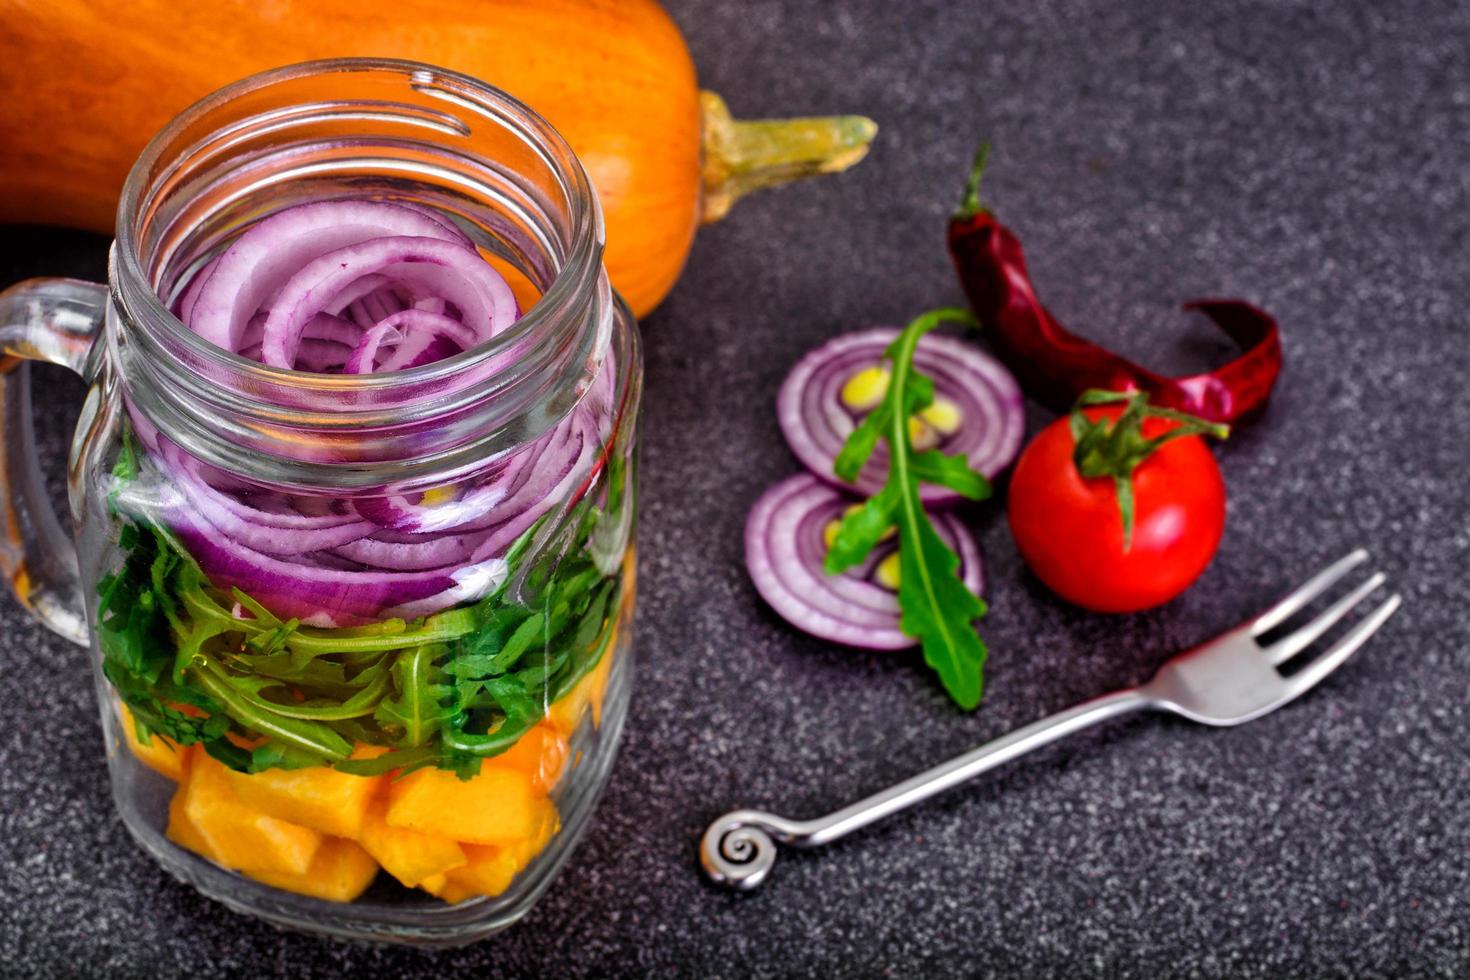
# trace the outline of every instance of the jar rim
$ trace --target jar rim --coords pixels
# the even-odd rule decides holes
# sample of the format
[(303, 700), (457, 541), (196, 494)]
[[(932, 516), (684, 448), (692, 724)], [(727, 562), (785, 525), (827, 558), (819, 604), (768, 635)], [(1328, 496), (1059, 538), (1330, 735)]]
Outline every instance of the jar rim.
[[(337, 58), (304, 62), (263, 71), (220, 88), (181, 111), (151, 139), (128, 173), (118, 207), (114, 248), (115, 262), (121, 273), (112, 284), (126, 310), (148, 331), (159, 333), (196, 362), (241, 378), (247, 390), (270, 388), (303, 393), (382, 393), (435, 383), (509, 353), (565, 314), (565, 308), (595, 291), (601, 271), (603, 220), (597, 195), (580, 161), (560, 133), (534, 109), (504, 91), (468, 75), (417, 61), (382, 58)], [(161, 175), (155, 172), (190, 126), (211, 111), (274, 85), (315, 75), (384, 72), (401, 74), (415, 90), (435, 92), (446, 100), (503, 123), (514, 122), (518, 134), (527, 139), (565, 182), (570, 230), (563, 264), (541, 296), (511, 327), (475, 347), (418, 367), (383, 374), (335, 375), (268, 366), (211, 343), (190, 330), (166, 306), (150, 281), (138, 244), (139, 220)], [(260, 402), (241, 396), (239, 408), (248, 412), (253, 403), (278, 420), (293, 409), (275, 400)], [(380, 425), (376, 418), (363, 418), (362, 426)], [(342, 420), (344, 429), (352, 426), (350, 414)], [(503, 386), (503, 370), (492, 375)]]

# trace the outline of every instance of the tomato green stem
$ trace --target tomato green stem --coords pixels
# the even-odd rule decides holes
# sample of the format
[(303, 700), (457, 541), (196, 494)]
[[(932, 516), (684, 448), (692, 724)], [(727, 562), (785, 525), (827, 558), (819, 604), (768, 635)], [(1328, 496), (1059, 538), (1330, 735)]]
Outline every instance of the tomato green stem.
[[(1139, 465), (1165, 443), (1183, 437), (1208, 435), (1223, 440), (1229, 436), (1229, 427), (1174, 410), (1150, 405), (1147, 393), (1142, 391), (1118, 392), (1090, 388), (1079, 396), (1070, 417), (1070, 425), (1075, 442), (1073, 458), (1079, 473), (1086, 478), (1111, 477), (1114, 481), (1123, 529), (1123, 551), (1131, 550), (1135, 518), (1133, 474)], [(1142, 425), (1144, 418), (1160, 418), (1177, 423), (1174, 428), (1151, 438), (1143, 438)], [(1105, 418), (1094, 421), (1085, 414), (1084, 408), (1122, 403), (1126, 406), (1116, 419)]]

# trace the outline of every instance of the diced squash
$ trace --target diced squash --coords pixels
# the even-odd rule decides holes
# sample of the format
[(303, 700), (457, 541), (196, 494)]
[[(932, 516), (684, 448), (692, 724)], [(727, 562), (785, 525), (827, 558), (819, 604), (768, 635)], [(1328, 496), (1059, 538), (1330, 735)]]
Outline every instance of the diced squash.
[(450, 904), (454, 904), (476, 896), (476, 893), (464, 886), (449, 881), (446, 873), (428, 877), (419, 883), (419, 887), (423, 890)]
[(225, 737), (237, 747), (249, 751), (264, 745), (269, 740), (263, 736), (250, 737), (242, 733), (231, 730), (225, 733)]
[[(381, 786), (382, 778), (358, 776), (340, 772), (325, 766), (314, 766), (295, 770), (273, 769), (251, 774), (226, 770), (232, 787), (243, 802), (272, 816), (334, 836), (355, 838), (359, 836), (368, 805)], [(372, 757), (385, 749), (363, 746), (353, 753), (353, 758)]]
[(234, 869), (303, 875), (308, 869), (323, 838), (319, 832), (269, 815), (243, 802), (233, 789), (225, 766), (201, 752), (192, 762), (184, 786), (184, 813), (207, 845), (212, 860)]
[(488, 759), (474, 778), (464, 781), (452, 772), (434, 768), (421, 769), (391, 782), (386, 820), (389, 825), (454, 840), (485, 844), (509, 843), (530, 836), (536, 828), (538, 794), (533, 789), (530, 777), (522, 771), (494, 764)]
[(170, 803), (168, 824), (166, 830), (166, 837), (176, 844), (209, 860), (219, 863), (218, 857), (185, 811), (186, 787), (180, 786), (174, 793)]
[(206, 712), (196, 706), (182, 702), (167, 702), (167, 706), (189, 717), (194, 718), (201, 718), (206, 716)]
[(135, 719), (126, 705), (118, 702), (120, 725), (123, 731), (126, 743), (133, 755), (150, 768), (177, 783), (183, 780), (190, 753), (189, 747), (183, 747), (161, 735), (150, 733), (146, 743), (139, 738)]
[(575, 731), (585, 711), (591, 709), (594, 726), (600, 726), (603, 700), (617, 639), (614, 635), (596, 666), (587, 674), (564, 696), (552, 704), (548, 710), (547, 718), (568, 736)]
[(317, 850), (307, 870), (301, 874), (255, 871), (243, 872), (249, 877), (276, 888), (335, 902), (351, 902), (363, 893), (372, 882), (378, 871), (378, 866), (371, 856), (354, 841), (328, 836)]
[(531, 835), (519, 841), (499, 846), (465, 844), (464, 849), (468, 861), (464, 866), (448, 871), (441, 897), (450, 902), (460, 901), (470, 895), (496, 896), (504, 892), (518, 873), (522, 870), (542, 851), (559, 826), (559, 817), (553, 804), (547, 799), (537, 801), (537, 824)]
[(464, 866), (447, 872), (446, 878), (449, 883), (461, 885), (476, 894), (493, 896), (502, 893), (516, 874), (527, 866), (541, 851), (559, 826), (558, 813), (549, 800), (538, 800), (538, 815), (536, 828), (530, 836), (515, 842), (499, 846), (466, 844), (464, 848), (468, 861)]
[(510, 749), (495, 758), (495, 764), (525, 771), (531, 778), (533, 787), (538, 793), (545, 794), (557, 783), (567, 759), (568, 751), (567, 736), (555, 725), (543, 720), (524, 734)]
[(452, 839), (425, 834), (411, 829), (390, 826), (386, 821), (387, 799), (373, 800), (367, 811), (358, 840), (362, 847), (389, 873), (407, 887), (413, 887), (428, 879), (465, 864), (467, 859), (460, 845)]

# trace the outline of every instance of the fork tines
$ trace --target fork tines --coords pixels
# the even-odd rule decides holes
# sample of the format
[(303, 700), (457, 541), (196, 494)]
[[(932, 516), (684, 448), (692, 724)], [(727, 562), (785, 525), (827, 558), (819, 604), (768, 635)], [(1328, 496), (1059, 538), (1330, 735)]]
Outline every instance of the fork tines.
[[(1376, 572), (1308, 622), (1263, 646), (1272, 664), (1282, 665), (1315, 643), (1385, 583), (1386, 575)], [(1343, 579), (1349, 572), (1366, 562), (1369, 556), (1366, 550), (1358, 548), (1320, 572), (1251, 622), (1251, 635), (1257, 639), (1281, 626)], [(1302, 689), (1312, 686), (1339, 666), (1391, 617), (1401, 604), (1401, 596), (1395, 592), (1338, 638), (1327, 651), (1312, 660), (1290, 679)]]

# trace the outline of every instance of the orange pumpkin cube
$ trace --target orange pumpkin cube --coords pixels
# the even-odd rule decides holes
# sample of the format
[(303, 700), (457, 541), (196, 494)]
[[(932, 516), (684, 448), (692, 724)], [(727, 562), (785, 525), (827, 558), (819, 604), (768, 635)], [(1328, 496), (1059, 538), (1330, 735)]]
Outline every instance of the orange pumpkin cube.
[(320, 832), (272, 816), (243, 802), (233, 790), (227, 767), (201, 752), (190, 767), (184, 786), (183, 812), (207, 846), (207, 856), (225, 866), (242, 870), (296, 874), (305, 874), (323, 840)]
[(307, 870), (302, 874), (256, 871), (244, 871), (247, 876), (273, 887), (334, 902), (352, 902), (366, 890), (377, 874), (378, 866), (370, 855), (354, 841), (328, 836), (317, 850)]
[(546, 718), (568, 736), (575, 731), (585, 712), (590, 709), (594, 726), (600, 726), (602, 706), (616, 643), (614, 636), (598, 662), (573, 688), (549, 707)]
[(467, 859), (461, 846), (454, 840), (422, 833), (411, 829), (390, 826), (386, 821), (387, 801), (379, 798), (369, 806), (358, 840), (362, 847), (389, 873), (407, 887), (413, 887), (428, 879), (465, 864)]
[(450, 882), (446, 873), (431, 876), (422, 880), (418, 887), (450, 904), (456, 904), (469, 898), (475, 897), (475, 893), (463, 886)]
[[(382, 784), (382, 777), (365, 777), (339, 772), (327, 766), (313, 766), (294, 770), (272, 769), (257, 773), (245, 773), (226, 770), (232, 787), (243, 802), (272, 816), (334, 836), (356, 838), (360, 833), (368, 806)], [(353, 758), (371, 757), (386, 750), (362, 747), (353, 753)]]
[(213, 850), (185, 811), (186, 789), (182, 786), (173, 793), (168, 812), (169, 816), (166, 832), (167, 838), (176, 844), (209, 860), (221, 863)]
[(568, 750), (567, 736), (555, 725), (543, 720), (524, 734), (512, 747), (493, 760), (497, 765), (510, 767), (526, 773), (530, 776), (533, 787), (538, 793), (545, 794), (557, 783), (567, 760)]
[(183, 780), (190, 752), (190, 747), (183, 747), (159, 734), (149, 733), (146, 742), (140, 739), (135, 718), (125, 704), (118, 702), (119, 720), (126, 744), (134, 756), (154, 771), (176, 782)]
[[(548, 799), (537, 800), (536, 825), (532, 833), (521, 840), (497, 846), (466, 844), (464, 848), (467, 859), (466, 865), (446, 872), (446, 883), (473, 895), (495, 896), (503, 893), (510, 885), (515, 876), (529, 864), (544, 848), (559, 827), (559, 817), (554, 806)], [(463, 898), (451, 898), (447, 895), (458, 893), (456, 889), (446, 887), (445, 901), (459, 901)]]
[(435, 768), (421, 769), (390, 783), (386, 823), (392, 827), (404, 828), (443, 838), (481, 844), (509, 843), (530, 836), (536, 829), (538, 795), (533, 788), (530, 776), (519, 770), (493, 764), (488, 759), (477, 776), (461, 781), (455, 773)]

